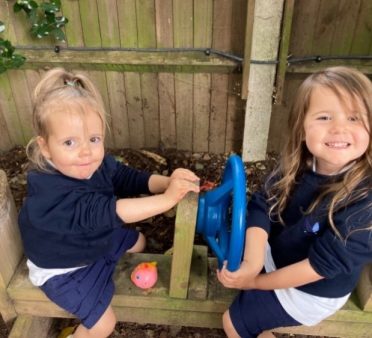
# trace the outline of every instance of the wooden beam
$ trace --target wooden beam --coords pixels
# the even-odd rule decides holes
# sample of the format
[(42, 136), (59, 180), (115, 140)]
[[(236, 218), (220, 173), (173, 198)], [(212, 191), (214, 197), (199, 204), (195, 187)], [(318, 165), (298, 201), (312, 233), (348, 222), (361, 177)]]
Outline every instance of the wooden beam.
[(291, 31), (293, 18), (294, 4), (294, 0), (286, 0), (284, 3), (284, 9), (283, 20), (282, 35), (280, 43), (279, 52), (279, 64), (277, 69), (276, 80), (276, 92), (274, 98), (274, 104), (281, 104), (283, 96), (283, 89), (285, 80), (285, 76), (288, 62), (287, 61), (289, 50)]
[(322, 60), (321, 62), (317, 62), (313, 61), (300, 63), (291, 63), (289, 59), (289, 65), (286, 72), (293, 73), (297, 73), (310, 74), (324, 69), (324, 68), (336, 66), (345, 66), (352, 67), (357, 69), (365, 74), (372, 74), (372, 60), (362, 60), (340, 59), (328, 60)]
[(272, 61), (277, 59), (279, 47), (280, 33), (283, 10), (283, 4), (284, 0), (261, 0), (255, 2), (252, 48), (251, 59), (263, 62), (251, 63), (250, 69), (248, 89), (249, 93), (247, 98), (242, 151), (243, 161), (260, 161), (266, 158), (268, 136), (269, 132), (272, 108), (276, 64)]
[(21, 315), (17, 317), (17, 318), (13, 326), (8, 338), (32, 338), (36, 337), (41, 338), (45, 338), (49, 337), (49, 331), (52, 325), (53, 318), (43, 317), (37, 317), (29, 315)]
[(248, 85), (250, 69), (251, 54), (252, 42), (253, 30), (254, 16), (255, 0), (248, 0), (246, 24), (245, 37), (244, 57), (243, 62), (243, 71), (242, 80), (241, 99), (246, 100), (248, 96)]
[(213, 53), (209, 54), (202, 51), (179, 52), (155, 51), (151, 52), (137, 51), (116, 51), (98, 50), (92, 51), (66, 50), (62, 50), (58, 53), (51, 50), (20, 50), (19, 52), (26, 57), (26, 62), (23, 68), (28, 69), (62, 66), (69, 69), (102, 70), (136, 72), (170, 72), (193, 73), (231, 73), (239, 72), (240, 65), (237, 62)]
[(170, 288), (169, 293), (170, 297), (182, 298), (183, 299), (187, 298), (188, 292), (191, 265), (191, 261), (193, 253), (193, 245), (195, 234), (196, 221), (198, 204), (198, 194), (189, 192), (183, 200), (178, 204), (175, 222), (175, 229), (173, 247), (173, 255), (170, 279)]

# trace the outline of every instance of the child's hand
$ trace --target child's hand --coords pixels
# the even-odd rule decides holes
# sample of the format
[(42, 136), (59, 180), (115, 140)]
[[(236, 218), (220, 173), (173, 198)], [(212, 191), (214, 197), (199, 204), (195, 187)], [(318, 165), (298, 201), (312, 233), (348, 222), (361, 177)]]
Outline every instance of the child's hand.
[(182, 168), (178, 168), (171, 174), (170, 178), (173, 179), (177, 178), (178, 179), (182, 179), (194, 182), (200, 180), (198, 176), (197, 176), (191, 171), (187, 169)]
[[(165, 196), (172, 200), (175, 204), (182, 200), (185, 195), (190, 191), (192, 191), (198, 193), (200, 189), (198, 185), (189, 180), (180, 178), (171, 178), (170, 182), (168, 187), (164, 193)], [(191, 177), (193, 176), (188, 176)]]
[(242, 261), (240, 268), (234, 272), (229, 271), (226, 267), (227, 263), (225, 261), (221, 270), (217, 270), (217, 277), (223, 286), (227, 288), (242, 289), (251, 289), (255, 288), (255, 279), (260, 271), (258, 271), (250, 266), (247, 261)]

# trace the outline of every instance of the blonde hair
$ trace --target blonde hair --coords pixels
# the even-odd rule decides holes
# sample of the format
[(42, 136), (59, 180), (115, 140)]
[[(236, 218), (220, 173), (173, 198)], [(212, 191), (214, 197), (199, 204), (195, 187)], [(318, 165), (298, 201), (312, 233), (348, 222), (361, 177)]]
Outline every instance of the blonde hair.
[(31, 139), (26, 147), (26, 153), (33, 167), (45, 171), (47, 170), (47, 164), (45, 159), (42, 154), (37, 141), (37, 137), (42, 136), (47, 142), (49, 134), (47, 122), (50, 115), (57, 111), (63, 110), (84, 113), (88, 107), (98, 114), (102, 122), (104, 130), (107, 128), (107, 121), (106, 114), (101, 96), (96, 88), (93, 84), (85, 75), (76, 73), (69, 72), (62, 68), (55, 68), (46, 72), (36, 87), (33, 94), (33, 125), (35, 136)]
[[(289, 136), (281, 157), (280, 163), (269, 179), (273, 184), (268, 183), (266, 187), (268, 193), (270, 205), (270, 216), (274, 216), (284, 225), (282, 214), (288, 203), (295, 185), (299, 176), (308, 168), (313, 156), (306, 147), (305, 141), (304, 120), (309, 107), (313, 89), (319, 86), (326, 87), (335, 93), (343, 103), (342, 93), (347, 93), (354, 102), (359, 99), (366, 109), (369, 132), (371, 135), (372, 117), (372, 82), (364, 75), (356, 69), (341, 67), (331, 67), (310, 75), (300, 86), (290, 113), (288, 123)], [(333, 214), (347, 205), (363, 198), (371, 191), (372, 163), (372, 149), (370, 136), (369, 144), (366, 151), (346, 173), (341, 181), (336, 181), (324, 186), (318, 197), (304, 213), (310, 213), (323, 201), (327, 199), (328, 203), (328, 219), (329, 223), (337, 235), (342, 238), (333, 221)]]

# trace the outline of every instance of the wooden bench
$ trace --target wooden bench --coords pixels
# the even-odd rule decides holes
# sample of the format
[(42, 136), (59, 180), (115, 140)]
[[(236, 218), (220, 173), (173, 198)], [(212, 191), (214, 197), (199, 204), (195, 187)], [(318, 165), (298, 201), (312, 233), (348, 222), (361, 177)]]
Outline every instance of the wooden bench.
[[(215, 258), (208, 258), (207, 247), (194, 245), (195, 226), (198, 198), (196, 194), (191, 193), (178, 205), (175, 226), (175, 232), (172, 254), (126, 254), (118, 265), (114, 276), (116, 289), (112, 304), (119, 321), (214, 328), (221, 328), (221, 316), (232, 300), (237, 291), (222, 288), (217, 281), (215, 274), (217, 263)], [(17, 221), (17, 212), (5, 173), (0, 169), (0, 312), (5, 322), (10, 324), (15, 319), (9, 338), (46, 337), (53, 317), (70, 318), (69, 314), (48, 300), (46, 296), (29, 282)], [(297, 333), (316, 335), (327, 335), (335, 337), (371, 337), (372, 327), (372, 274), (370, 265), (364, 272), (357, 291), (343, 309), (320, 325), (310, 328), (302, 327), (279, 329), (276, 332)], [(146, 291), (136, 288), (131, 282), (129, 277), (132, 270), (140, 261), (158, 261), (159, 278), (155, 287)]]

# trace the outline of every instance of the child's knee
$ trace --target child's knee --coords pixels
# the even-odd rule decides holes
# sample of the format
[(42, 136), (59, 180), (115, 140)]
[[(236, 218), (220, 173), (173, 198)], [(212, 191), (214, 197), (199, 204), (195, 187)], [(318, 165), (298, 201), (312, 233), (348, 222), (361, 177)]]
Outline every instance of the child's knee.
[(143, 252), (145, 248), (146, 244), (146, 240), (145, 236), (141, 233), (139, 233), (139, 236), (137, 242), (128, 250), (126, 251), (129, 253)]
[(238, 338), (240, 337), (236, 330), (235, 329), (233, 324), (232, 323), (230, 315), (229, 310), (228, 310), (224, 312), (222, 319), (223, 324), (223, 328), (226, 334), (229, 338)]

